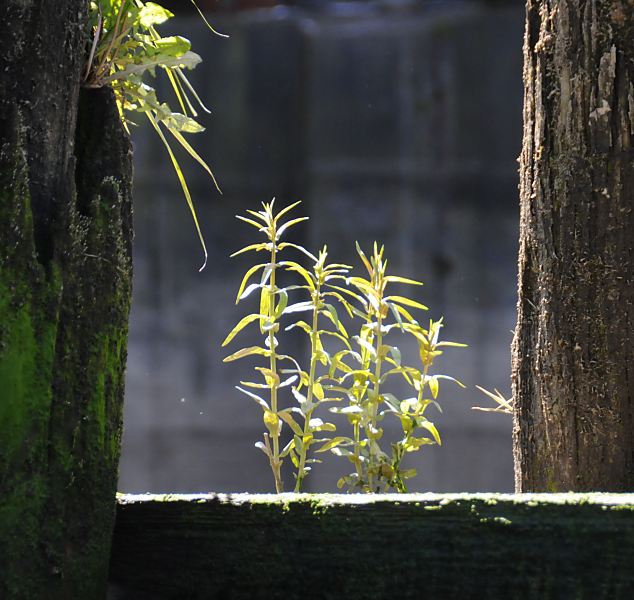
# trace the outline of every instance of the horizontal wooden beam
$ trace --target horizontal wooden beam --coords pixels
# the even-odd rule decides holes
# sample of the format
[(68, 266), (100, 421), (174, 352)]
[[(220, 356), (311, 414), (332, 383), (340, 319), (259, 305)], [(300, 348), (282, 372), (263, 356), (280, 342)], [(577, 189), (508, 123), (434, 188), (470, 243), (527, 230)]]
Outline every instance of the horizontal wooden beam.
[(471, 598), (532, 599), (634, 599), (634, 494), (482, 494), (332, 495), (328, 494), (214, 495), (121, 495), (119, 499), (111, 565), (111, 596), (113, 600), (175, 599), (342, 599), (467, 599)]

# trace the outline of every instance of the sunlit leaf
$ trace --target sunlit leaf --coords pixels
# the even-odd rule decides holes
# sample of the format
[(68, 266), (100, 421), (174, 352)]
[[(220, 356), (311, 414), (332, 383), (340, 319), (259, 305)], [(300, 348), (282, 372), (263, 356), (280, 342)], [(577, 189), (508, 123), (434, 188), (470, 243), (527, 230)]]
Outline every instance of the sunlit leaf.
[(304, 254), (309, 258), (315, 262), (317, 262), (317, 258), (311, 253), (302, 246), (293, 243), (287, 242), (283, 242), (278, 245), (278, 249), (281, 250), (287, 247), (290, 247), (296, 249)]
[(242, 221), (255, 227), (260, 231), (265, 229), (267, 227), (266, 226), (241, 215), (236, 215), (236, 218)]
[[(243, 292), (248, 281), (253, 274), (259, 270), (267, 266), (267, 263), (261, 263), (263, 264), (258, 264), (248, 269), (243, 278), (237, 293), (236, 300), (236, 305), (241, 298)], [(266, 313), (260, 313), (263, 314), (268, 314)]]
[(355, 244), (357, 252), (366, 268), (369, 274), (372, 275), (373, 269), (370, 263), (365, 255), (362, 250), (358, 242), (355, 242)]
[(418, 302), (402, 296), (389, 296), (384, 299), (387, 301), (391, 301), (406, 305), (411, 307), (416, 308), (423, 310), (428, 310), (428, 307)]
[(329, 431), (331, 432), (336, 431), (336, 427), (334, 424), (325, 422), (319, 418), (312, 418), (309, 422), (310, 428), (315, 431)]
[(242, 388), (236, 386), (237, 390), (246, 395), (257, 402), (262, 408), (266, 410), (270, 410), (268, 403), (262, 398), (258, 395)]
[(342, 444), (349, 444), (353, 442), (350, 439), (345, 437), (336, 437), (329, 440), (314, 452), (319, 453), (325, 452)]
[(232, 258), (241, 254), (252, 250), (259, 251), (268, 249), (268, 244), (264, 243), (257, 243), (246, 246), (230, 255), (231, 259)]
[(143, 6), (140, 8), (139, 15), (139, 21), (145, 28), (163, 23), (174, 16), (170, 11), (157, 4), (150, 2), (145, 2)]
[(280, 453), (280, 458), (285, 458), (294, 447), (294, 439), (291, 439), (286, 445)]
[(278, 265), (283, 266), (288, 270), (295, 271), (301, 275), (307, 283), (310, 289), (312, 290), (316, 287), (313, 279), (308, 271), (302, 266), (298, 263), (293, 261), (281, 261)]
[(419, 281), (414, 280), (398, 276), (386, 276), (384, 281), (389, 282), (400, 283), (412, 285), (423, 285), (423, 283)]
[(268, 457), (270, 457), (270, 453), (263, 442), (259, 441), (254, 444), (256, 448), (258, 448)]
[(279, 319), (284, 312), (287, 306), (288, 302), (288, 293), (284, 290), (279, 290), (280, 299), (274, 311), (274, 318)]
[(203, 20), (208, 29), (220, 37), (226, 38), (230, 37), (227, 35), (219, 32), (213, 28), (206, 18), (204, 14), (200, 9), (195, 1), (196, 0), (191, 0), (191, 2), (198, 12), (200, 16)]
[(399, 476), (403, 479), (407, 479), (415, 477), (417, 474), (417, 470), (414, 468), (406, 470), (404, 470), (399, 472)]
[(293, 418), (289, 412), (282, 411), (278, 413), (279, 417), (283, 419), (291, 428), (294, 433), (299, 436), (303, 436), (303, 430), (299, 425)]
[(270, 356), (270, 350), (259, 347), (251, 347), (242, 349), (231, 355), (223, 359), (223, 362), (230, 362), (247, 356), (254, 355)]
[(275, 222), (279, 221), (279, 219), (301, 203), (303, 201), (299, 200), (291, 204), (280, 210), (280, 212), (275, 216), (274, 221)]
[[(199, 163), (211, 178), (215, 187), (219, 193), (222, 193), (215, 176), (207, 164), (199, 155), (181, 134), (177, 131), (170, 129), (170, 133), (174, 136), (181, 145), (195, 161)], [(235, 254), (241, 253), (239, 252)]]
[(286, 307), (284, 314), (288, 314), (298, 312), (305, 311), (309, 311), (313, 309), (313, 305), (311, 301), (302, 302), (293, 304)]
[(300, 217), (291, 220), (287, 222), (278, 228), (277, 231), (276, 239), (279, 239), (284, 232), (289, 228), (296, 224), (309, 219), (309, 217)]
[(320, 383), (316, 382), (314, 382), (312, 387), (313, 391), (313, 395), (319, 400), (323, 400), (324, 398), (324, 392), (322, 387)]
[(193, 219), (194, 223), (204, 255), (204, 261), (199, 270), (200, 272), (205, 268), (208, 256), (207, 251), (191, 196), (183, 174), (179, 164), (159, 125), (149, 111), (147, 114), (148, 119), (159, 136), (169, 154), (171, 161), (184, 194)]
[(442, 445), (440, 435), (435, 426), (432, 422), (425, 420), (419, 424), (419, 426), (429, 431), (438, 445)]
[(269, 410), (264, 410), (263, 421), (270, 433), (273, 438), (278, 437), (280, 432), (281, 426), (279, 416), (282, 416), (276, 414)]
[[(191, 69), (201, 62), (201, 57), (197, 54), (191, 51), (187, 51), (180, 55), (168, 55), (162, 54), (153, 59), (149, 59), (141, 63), (130, 63), (124, 69), (116, 71), (102, 80), (105, 85), (111, 84), (117, 80), (123, 80), (127, 79), (131, 76), (140, 74), (159, 66), (166, 67), (185, 67)], [(177, 51), (176, 46), (174, 46), (173, 51)]]
[(264, 318), (258, 314), (250, 314), (241, 319), (235, 327), (230, 332), (222, 343), (223, 347), (227, 345), (245, 326), (252, 322)]

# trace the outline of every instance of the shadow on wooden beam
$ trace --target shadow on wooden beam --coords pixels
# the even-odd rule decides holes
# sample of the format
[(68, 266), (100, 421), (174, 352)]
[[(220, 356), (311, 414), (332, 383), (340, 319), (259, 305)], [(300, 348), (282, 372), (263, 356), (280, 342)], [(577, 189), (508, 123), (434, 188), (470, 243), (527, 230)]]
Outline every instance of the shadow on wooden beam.
[(379, 496), (287, 494), (279, 495), (121, 495), (119, 499), (110, 573), (110, 600), (205, 599), (344, 599), (461, 599), (634, 599), (634, 494), (556, 494), (522, 495), (494, 494), (420, 494)]

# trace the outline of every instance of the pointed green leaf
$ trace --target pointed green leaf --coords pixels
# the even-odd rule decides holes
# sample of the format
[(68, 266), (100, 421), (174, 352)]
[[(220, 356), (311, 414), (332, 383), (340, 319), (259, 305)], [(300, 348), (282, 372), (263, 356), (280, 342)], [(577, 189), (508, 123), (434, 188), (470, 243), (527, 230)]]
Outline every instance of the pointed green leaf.
[(402, 296), (389, 296), (384, 299), (387, 301), (391, 301), (408, 306), (422, 310), (428, 310), (428, 307), (418, 302)]
[(296, 224), (309, 219), (309, 217), (301, 217), (290, 220), (277, 229), (276, 239), (279, 239), (284, 232), (289, 228)]
[(288, 314), (298, 312), (312, 310), (314, 305), (309, 301), (304, 302), (297, 303), (287, 306), (285, 309), (284, 314)]
[(263, 250), (268, 249), (268, 244), (264, 243), (256, 243), (258, 244), (253, 244), (246, 246), (230, 255), (230, 259), (241, 254), (252, 250), (259, 251)]
[(419, 426), (429, 431), (438, 445), (442, 445), (441, 439), (439, 433), (433, 423), (429, 421), (425, 420), (421, 423), (419, 423)]
[(259, 441), (254, 444), (256, 448), (260, 449), (266, 455), (270, 458), (270, 452), (263, 442)]
[(386, 276), (384, 281), (389, 282), (400, 283), (412, 285), (423, 285), (423, 283), (419, 281), (414, 280), (398, 276)]
[(238, 323), (227, 336), (222, 343), (222, 347), (226, 346), (245, 326), (254, 321), (263, 318), (260, 314), (250, 314), (241, 319)]
[(300, 200), (295, 202), (280, 210), (280, 212), (275, 216), (274, 221), (277, 222), (282, 216), (286, 214), (290, 211), (297, 206), (303, 202)]
[[(261, 269), (267, 266), (267, 263), (261, 263), (263, 264), (258, 264), (248, 269), (243, 278), (238, 291), (236, 298), (236, 304), (238, 303), (244, 290), (247, 283), (251, 276), (260, 269)], [(261, 314), (266, 314), (265, 312)]]
[(267, 402), (262, 398), (258, 395), (251, 392), (243, 389), (238, 386), (235, 386), (237, 390), (246, 395), (257, 402), (264, 410), (269, 410), (269, 406)]
[(324, 444), (314, 452), (319, 453), (325, 452), (342, 444), (351, 444), (351, 439), (344, 437), (335, 437)]
[(287, 306), (288, 302), (288, 293), (282, 289), (278, 291), (280, 299), (274, 311), (274, 317), (276, 320), (280, 318)]
[(253, 220), (246, 217), (240, 215), (236, 215), (236, 218), (242, 221), (255, 227), (260, 231), (266, 230), (266, 226)]
[(271, 350), (254, 346), (242, 349), (227, 357), (223, 359), (223, 362), (230, 362), (247, 356), (254, 355), (270, 356)]
[(315, 262), (319, 259), (302, 246), (293, 243), (287, 242), (283, 242), (278, 245), (278, 249), (281, 250), (287, 247), (290, 247), (296, 249), (304, 254), (309, 258)]
[(293, 418), (290, 413), (286, 411), (278, 412), (279, 417), (283, 419), (291, 428), (294, 433), (299, 436), (303, 436), (303, 430), (299, 425)]

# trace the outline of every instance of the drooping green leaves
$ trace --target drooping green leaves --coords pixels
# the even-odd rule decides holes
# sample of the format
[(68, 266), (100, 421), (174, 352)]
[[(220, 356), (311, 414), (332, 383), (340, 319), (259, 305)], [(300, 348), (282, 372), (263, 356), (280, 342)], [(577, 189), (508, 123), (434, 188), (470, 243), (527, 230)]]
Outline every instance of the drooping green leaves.
[[(155, 28), (173, 17), (173, 13), (156, 3), (137, 0), (93, 0), (89, 5), (90, 46), (83, 75), (83, 86), (91, 88), (109, 86), (113, 89), (125, 128), (134, 124), (131, 117), (134, 113), (145, 115), (159, 136), (168, 153), (192, 216), (205, 258), (202, 268), (206, 265), (207, 253), (191, 195), (179, 163), (163, 131), (168, 131), (176, 141), (206, 171), (219, 193), (219, 187), (211, 169), (186, 140), (183, 135), (205, 131), (196, 119), (198, 115), (195, 105), (204, 112), (209, 112), (184, 73), (201, 62), (201, 57), (192, 51), (190, 41), (181, 36), (162, 37)], [(159, 101), (154, 88), (148, 84), (147, 75), (155, 76), (158, 69), (166, 74), (176, 97), (180, 110), (175, 110), (167, 103)], [(204, 16), (200, 14), (212, 31)]]

